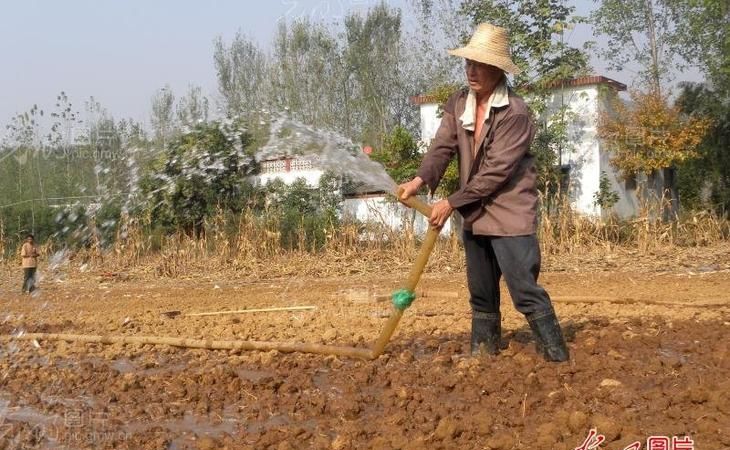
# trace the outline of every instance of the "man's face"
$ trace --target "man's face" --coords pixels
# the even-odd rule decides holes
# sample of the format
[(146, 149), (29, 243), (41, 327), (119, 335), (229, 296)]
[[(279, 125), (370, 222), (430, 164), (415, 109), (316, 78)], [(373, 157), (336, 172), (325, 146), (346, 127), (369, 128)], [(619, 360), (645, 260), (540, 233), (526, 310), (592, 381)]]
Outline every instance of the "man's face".
[(467, 79), (469, 86), (477, 95), (484, 94), (492, 91), (501, 79), (504, 73), (502, 70), (494, 66), (467, 59), (465, 63), (465, 70)]
[(27, 237), (26, 239), (26, 243), (27, 242), (32, 244), (34, 240), (32, 237)]

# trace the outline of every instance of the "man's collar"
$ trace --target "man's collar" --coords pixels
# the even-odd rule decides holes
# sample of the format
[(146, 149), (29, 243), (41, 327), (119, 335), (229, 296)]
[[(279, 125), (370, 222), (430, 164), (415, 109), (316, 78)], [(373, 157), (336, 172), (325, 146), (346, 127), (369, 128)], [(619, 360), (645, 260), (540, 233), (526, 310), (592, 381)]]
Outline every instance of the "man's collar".
[[(489, 117), (491, 113), (491, 108), (496, 107), (503, 107), (509, 105), (509, 94), (506, 79), (503, 79), (496, 87), (486, 103), (486, 112), (484, 120), (486, 121)], [(477, 101), (476, 93), (470, 89), (466, 101), (465, 110), (459, 119), (461, 122), (463, 128), (473, 132), (475, 128)]]

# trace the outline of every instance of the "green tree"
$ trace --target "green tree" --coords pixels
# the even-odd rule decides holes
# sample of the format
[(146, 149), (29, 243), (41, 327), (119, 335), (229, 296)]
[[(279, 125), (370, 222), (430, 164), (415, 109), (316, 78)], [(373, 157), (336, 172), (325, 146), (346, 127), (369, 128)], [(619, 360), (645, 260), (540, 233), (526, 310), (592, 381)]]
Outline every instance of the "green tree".
[(143, 181), (143, 189), (151, 204), (153, 221), (169, 229), (181, 229), (192, 236), (199, 237), (203, 235), (205, 220), (217, 207), (237, 214), (244, 208), (253, 188), (247, 177), (257, 169), (251, 156), (253, 142), (250, 135), (245, 131), (240, 123), (226, 124), (217, 121), (196, 125), (192, 130), (173, 139), (162, 159), (154, 164)]
[(346, 46), (344, 56), (352, 82), (351, 90), (354, 94), (354, 107), (349, 112), (359, 126), (354, 137), (378, 147), (382, 146), (385, 134), (396, 125), (396, 114), (400, 110), (399, 105), (406, 105), (408, 94), (400, 90), (401, 62), (401, 30), (402, 22), (400, 10), (391, 8), (382, 2), (369, 10), (364, 17), (358, 14), (351, 14), (345, 20), (345, 34)]
[(347, 79), (342, 61), (340, 44), (332, 31), (321, 23), (314, 23), (308, 20), (300, 20), (290, 24), (283, 22), (279, 25), (274, 44), (274, 54), (270, 64), (272, 91), (270, 97), (278, 109), (289, 109), (292, 116), (301, 122), (318, 127), (324, 127), (346, 132), (348, 118), (346, 112), (349, 107), (346, 88)]
[(184, 126), (191, 126), (208, 120), (209, 110), (209, 99), (202, 93), (202, 89), (198, 86), (189, 86), (187, 94), (178, 101), (176, 108), (177, 121)]
[(247, 116), (255, 113), (260, 109), (267, 105), (271, 91), (269, 85), (268, 60), (263, 50), (251, 40), (238, 32), (228, 47), (220, 37), (214, 43), (214, 61), (218, 83), (219, 91), (223, 99), (224, 107), (227, 115), (232, 116), (242, 115)]
[[(320, 179), (317, 187), (312, 186), (303, 178), (299, 178), (289, 185), (277, 178), (268, 183), (265, 187), (269, 208), (265, 213), (270, 221), (273, 215), (278, 221), (282, 245), (286, 248), (298, 248), (304, 250), (322, 248), (327, 230), (338, 224), (338, 214), (342, 205), (341, 192), (339, 188), (341, 184), (339, 178), (330, 173), (325, 173)], [(300, 244), (304, 245), (308, 248), (300, 248)], [(301, 241), (302, 233), (305, 240)]]
[(685, 114), (698, 114), (711, 118), (713, 123), (698, 149), (698, 158), (685, 162), (678, 167), (678, 188), (682, 205), (690, 210), (700, 207), (710, 208), (721, 214), (730, 212), (730, 152), (727, 151), (730, 146), (730, 105), (722, 100), (722, 95), (702, 84), (687, 83), (682, 85), (682, 92), (676, 103)]
[(682, 35), (688, 32), (676, 20), (676, 6), (684, 0), (600, 0), (600, 6), (592, 13), (591, 17), (595, 32), (608, 38), (605, 48), (601, 49), (600, 54), (610, 63), (609, 68), (622, 71), (632, 64), (638, 65), (639, 81), (650, 90), (661, 92), (663, 84), (671, 79), (674, 69), (683, 67), (684, 61), (679, 57), (683, 52)]
[(418, 144), (414, 137), (403, 127), (397, 126), (392, 132), (385, 137), (382, 147), (374, 151), (371, 155), (371, 159), (380, 162), (394, 181), (399, 184), (408, 181), (414, 177), (422, 159), (422, 154)]
[(605, 171), (601, 171), (601, 175), (599, 181), (599, 189), (593, 194), (594, 201), (594, 205), (601, 208), (602, 212), (610, 210), (619, 200), (619, 196), (617, 192), (612, 189), (610, 179)]
[(176, 126), (174, 110), (175, 97), (169, 85), (158, 90), (152, 98), (151, 111), (151, 119), (152, 127), (154, 131), (155, 141), (158, 146), (164, 148), (173, 136)]
[(725, 0), (671, 0), (678, 31), (675, 35), (678, 51), (687, 61), (696, 65), (707, 77), (715, 94), (726, 98), (730, 97), (730, 4)]

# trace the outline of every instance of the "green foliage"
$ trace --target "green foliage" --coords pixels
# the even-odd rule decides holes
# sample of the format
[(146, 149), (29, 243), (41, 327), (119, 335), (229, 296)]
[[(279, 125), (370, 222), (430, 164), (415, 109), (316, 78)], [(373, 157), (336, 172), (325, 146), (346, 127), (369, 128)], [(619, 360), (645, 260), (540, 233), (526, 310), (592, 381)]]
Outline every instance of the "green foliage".
[(600, 53), (609, 63), (609, 68), (620, 71), (633, 64), (638, 66), (639, 81), (652, 90), (661, 90), (661, 85), (672, 77), (672, 70), (683, 67), (678, 57), (684, 44), (682, 36), (688, 32), (678, 24), (679, 17), (675, 13), (675, 7), (684, 0), (601, 0), (598, 8), (592, 13), (591, 18), (596, 34), (603, 35), (608, 38), (606, 45)]
[(726, 99), (730, 98), (730, 4), (725, 0), (675, 0), (675, 16), (681, 21), (679, 27), (681, 31), (679, 37), (681, 41), (680, 52), (685, 59), (693, 63), (708, 76), (708, 80), (712, 82), (716, 93)]
[(1, 210), (0, 214), (4, 228), (4, 235), (6, 239), (7, 249), (12, 252), (19, 248), (28, 233), (34, 233), (37, 242), (43, 242), (56, 232), (57, 228), (55, 221), (55, 215), (53, 209), (38, 207), (34, 208), (22, 205), (12, 207), (8, 207)]
[(340, 177), (333, 173), (328, 171), (321, 175), (318, 183), (319, 205), (318, 211), (335, 223), (342, 212), (342, 201), (343, 203), (342, 189), (343, 183)]
[[(339, 110), (343, 103), (346, 78), (342, 60), (340, 44), (324, 25), (304, 20), (288, 24), (284, 22), (280, 23), (275, 39), (274, 48), (274, 57), (269, 61), (271, 89), (269, 94), (264, 94), (273, 101), (277, 108), (286, 108), (300, 121), (318, 127), (329, 127), (342, 131), (348, 126), (344, 122), (348, 120)], [(267, 85), (259, 84), (259, 88), (267, 89)]]
[(562, 37), (565, 30), (585, 21), (585, 19), (574, 14), (575, 6), (566, 6), (564, 1), (551, 0), (463, 0), (460, 10), (475, 25), (485, 21), (508, 29), (510, 33), (513, 60), (524, 71), (514, 79), (517, 87), (529, 86), (532, 90), (545, 88), (552, 81), (581, 75), (587, 72), (589, 65), (589, 59), (585, 49), (569, 46)]
[(730, 151), (730, 105), (722, 100), (721, 96), (715, 91), (702, 84), (687, 83), (682, 85), (682, 92), (676, 103), (685, 114), (698, 114), (711, 118), (713, 124), (698, 149), (699, 157), (678, 166), (678, 189), (682, 206), (689, 209), (710, 208), (721, 214), (730, 212)]
[(536, 134), (530, 150), (533, 154), (535, 158), (535, 165), (538, 173), (537, 180), (537, 187), (539, 191), (548, 194), (554, 194), (560, 186), (560, 172), (558, 156), (558, 144), (566, 142), (566, 127), (564, 122), (557, 121), (550, 123), (541, 120), (538, 124), (538, 131)]
[(459, 189), (459, 168), (457, 159), (452, 159), (446, 169), (439, 185), (435, 193), (443, 198), (447, 197), (455, 192)]
[[(262, 212), (267, 219), (277, 221), (283, 247), (290, 249), (308, 250), (321, 248), (325, 241), (327, 231), (337, 226), (342, 204), (342, 197), (338, 188), (340, 183), (336, 176), (330, 173), (324, 173), (320, 179), (318, 187), (310, 186), (304, 178), (299, 178), (289, 185), (277, 178), (266, 185), (264, 189), (269, 203), (267, 210)], [(303, 244), (307, 248), (300, 248)]]
[(253, 112), (264, 106), (267, 100), (266, 96), (269, 76), (267, 72), (268, 66), (266, 55), (255, 43), (238, 32), (228, 47), (219, 36), (214, 43), (214, 59), (219, 89), (227, 116), (248, 116)]
[(398, 124), (414, 131), (417, 127), (418, 114), (407, 98), (420, 90), (424, 75), (411, 67), (422, 56), (408, 53), (409, 48), (404, 48), (401, 11), (380, 1), (365, 12), (353, 12), (346, 15), (342, 28), (336, 29), (329, 24), (305, 18), (281, 22), (274, 37), (273, 51), (270, 56), (250, 40), (238, 34), (228, 46), (219, 38), (215, 44), (214, 58), (220, 91), (229, 116), (246, 116), (263, 108), (284, 111), (293, 119), (318, 128), (334, 130), (353, 140), (380, 147), (386, 133)]
[(243, 209), (253, 189), (247, 178), (256, 168), (251, 157), (252, 140), (240, 123), (226, 124), (212, 122), (195, 126), (193, 130), (174, 139), (169, 145), (163, 159), (154, 163), (142, 184), (143, 190), (152, 200), (152, 218), (154, 222), (171, 229), (179, 228), (192, 235), (201, 236), (204, 231), (204, 222), (213, 212), (216, 207), (236, 213)]
[(158, 90), (152, 99), (151, 110), (151, 120), (155, 135), (155, 140), (158, 146), (164, 147), (172, 137), (175, 131), (174, 105), (175, 97), (169, 85)]
[(376, 149), (372, 154), (370, 158), (381, 163), (394, 181), (399, 184), (410, 180), (414, 177), (419, 166), (422, 156), (417, 142), (413, 136), (403, 127), (395, 127), (392, 132), (385, 137), (383, 141), (383, 147)]
[(459, 90), (465, 88), (464, 84), (452, 83), (446, 83), (438, 86), (431, 90), (427, 95), (431, 99), (438, 104), (437, 115), (439, 117), (441, 117), (443, 113), (443, 108), (449, 98)]
[(364, 142), (369, 142), (379, 146), (383, 144), (382, 139), (390, 128), (395, 125), (390, 109), (393, 104), (405, 102), (407, 94), (399, 90), (399, 68), (401, 64), (400, 51), (401, 25), (401, 10), (389, 8), (384, 1), (369, 10), (365, 16), (351, 14), (345, 20), (345, 32), (347, 45), (344, 55), (347, 67), (355, 84), (354, 108), (349, 111), (362, 126), (358, 137)]
[[(458, 190), (459, 186), (459, 167), (457, 159), (453, 159), (449, 164), (443, 175), (436, 193), (440, 196), (445, 198)], [(443, 113), (443, 108), (449, 98), (459, 90), (465, 88), (464, 84), (454, 83), (439, 84), (426, 95), (434, 100), (438, 105), (437, 116), (441, 117)]]
[(594, 201), (594, 205), (599, 207), (603, 210), (610, 210), (619, 200), (618, 192), (612, 191), (610, 179), (605, 171), (601, 171), (601, 174), (599, 182), (599, 189), (593, 194)]
[[(50, 237), (57, 241), (84, 243), (92, 232), (89, 226), (93, 211), (98, 227), (93, 231), (100, 240), (110, 239), (114, 233), (113, 210), (119, 211), (128, 192), (131, 180), (130, 167), (137, 159), (131, 148), (145, 149), (146, 138), (139, 123), (129, 120), (114, 121), (93, 97), (85, 103), (86, 119), (82, 122), (76, 109), (64, 91), (55, 98), (55, 105), (47, 115), (38, 105), (13, 118), (7, 128), (8, 132), (0, 147), (0, 214), (5, 224), (6, 236), (13, 241), (28, 232), (35, 232), (40, 242)], [(93, 204), (105, 205), (97, 211), (87, 208)]]

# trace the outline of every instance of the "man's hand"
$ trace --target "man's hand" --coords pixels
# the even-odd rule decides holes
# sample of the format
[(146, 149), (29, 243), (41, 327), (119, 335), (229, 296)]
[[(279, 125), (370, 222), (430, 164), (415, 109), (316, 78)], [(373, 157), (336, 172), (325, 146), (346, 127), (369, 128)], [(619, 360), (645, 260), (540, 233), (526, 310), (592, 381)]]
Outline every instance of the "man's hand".
[(441, 228), (444, 224), (450, 215), (453, 211), (453, 209), (449, 203), (448, 200), (444, 199), (437, 202), (432, 205), (432, 212), (429, 221), (430, 225), (437, 228)]
[(417, 176), (410, 181), (405, 183), (401, 184), (398, 189), (399, 197), (400, 200), (405, 200), (416, 194), (418, 190), (422, 187), (424, 183), (422, 179)]

